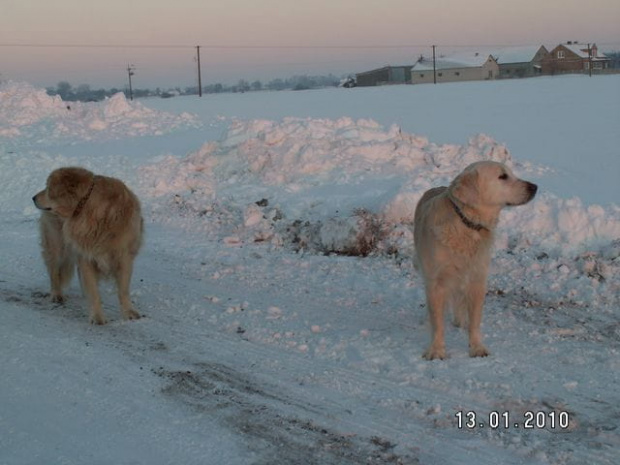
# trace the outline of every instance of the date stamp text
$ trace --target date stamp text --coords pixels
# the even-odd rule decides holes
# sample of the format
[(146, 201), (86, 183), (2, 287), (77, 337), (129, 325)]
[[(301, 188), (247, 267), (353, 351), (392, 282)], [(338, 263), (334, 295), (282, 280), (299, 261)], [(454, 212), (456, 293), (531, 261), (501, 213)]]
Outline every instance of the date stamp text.
[(455, 424), (458, 429), (466, 430), (483, 429), (516, 429), (531, 430), (540, 429), (563, 430), (569, 429), (570, 423), (569, 413), (562, 411), (552, 411), (548, 412), (540, 411), (526, 411), (518, 415), (514, 415), (507, 411), (492, 411), (485, 415), (479, 414), (474, 411), (457, 411), (455, 414)]

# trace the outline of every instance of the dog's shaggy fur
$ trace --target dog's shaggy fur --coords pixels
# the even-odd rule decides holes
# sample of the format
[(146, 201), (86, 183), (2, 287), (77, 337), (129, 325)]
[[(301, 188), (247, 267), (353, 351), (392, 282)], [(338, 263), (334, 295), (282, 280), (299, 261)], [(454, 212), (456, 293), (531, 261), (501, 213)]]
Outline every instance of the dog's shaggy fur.
[(483, 344), (480, 330), (493, 235), (502, 207), (526, 204), (535, 196), (537, 189), (535, 184), (516, 178), (508, 167), (500, 163), (487, 161), (472, 164), (453, 180), (449, 187), (439, 187), (431, 189), (422, 196), (415, 210), (414, 236), (416, 253), (416, 266), (424, 277), (428, 308), (432, 331), (432, 341), (423, 356), (429, 360), (446, 358), (444, 336), (444, 309), (452, 306), (455, 326), (464, 327), (468, 318), (469, 344), (469, 354), (473, 357), (487, 356), (489, 352)]
[(84, 168), (68, 167), (55, 170), (48, 176), (46, 188), (32, 197), (36, 207), (41, 210), (40, 225), (42, 253), (50, 277), (52, 301), (59, 303), (64, 302), (63, 290), (71, 280), (77, 263), (82, 288), (88, 299), (91, 307), (90, 321), (94, 324), (106, 324), (97, 283), (101, 277), (113, 277), (116, 282), (122, 315), (126, 319), (137, 319), (141, 317), (130, 301), (130, 283), (134, 260), (142, 243), (143, 227), (140, 204), (136, 196), (118, 179), (96, 175)]

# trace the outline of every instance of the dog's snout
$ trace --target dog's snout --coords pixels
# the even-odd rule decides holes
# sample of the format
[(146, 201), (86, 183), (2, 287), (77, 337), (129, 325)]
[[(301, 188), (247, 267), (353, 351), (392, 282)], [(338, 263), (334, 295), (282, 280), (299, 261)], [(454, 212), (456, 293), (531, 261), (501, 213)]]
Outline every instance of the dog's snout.
[(538, 187), (537, 185), (530, 182), (527, 183), (527, 187), (528, 193), (532, 196), (530, 197), (534, 197), (537, 192)]
[(37, 194), (31, 198), (34, 204), (37, 209), (47, 211), (51, 211), (51, 208), (41, 206), (39, 203), (37, 198), (39, 194)]

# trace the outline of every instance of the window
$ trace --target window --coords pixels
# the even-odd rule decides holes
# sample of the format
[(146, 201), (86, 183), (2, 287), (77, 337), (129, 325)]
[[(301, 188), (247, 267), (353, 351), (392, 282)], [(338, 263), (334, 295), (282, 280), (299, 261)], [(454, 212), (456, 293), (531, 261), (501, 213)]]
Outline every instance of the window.
[(441, 72), (437, 74), (440, 78), (441, 77), (443, 76), (443, 72), (442, 74)]
[(424, 74), (420, 74), (420, 78), (424, 78), (425, 75)]
[(460, 72), (455, 72), (455, 74), (454, 72), (455, 76), (460, 76)]
[(560, 59), (564, 59), (565, 57), (565, 52), (562, 50), (561, 50), (557, 52), (557, 58)]

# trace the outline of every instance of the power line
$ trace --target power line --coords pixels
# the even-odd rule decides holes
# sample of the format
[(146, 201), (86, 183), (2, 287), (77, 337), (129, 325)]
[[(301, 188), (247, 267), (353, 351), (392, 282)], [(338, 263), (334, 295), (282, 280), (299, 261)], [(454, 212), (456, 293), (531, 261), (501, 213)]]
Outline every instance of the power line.
[[(162, 50), (167, 49), (171, 50), (176, 49), (194, 50), (198, 47), (208, 50), (386, 50), (427, 49), (433, 47), (433, 44), (403, 44), (363, 45), (341, 44), (309, 45), (250, 45), (246, 44), (234, 45), (213, 44), (203, 45), (163, 44), (90, 44), (48, 43), (0, 43), (0, 47), (9, 48), (33, 48), (51, 49), (55, 48), (74, 49), (142, 49)], [(533, 44), (436, 44), (434, 46), (445, 49), (481, 49), (533, 47), (540, 47), (541, 43)], [(620, 48), (620, 42), (597, 42), (598, 47), (611, 46)]]
[[(371, 44), (365, 45), (343, 44), (305, 45), (258, 45), (240, 44), (236, 45), (220, 44), (199, 44), (195, 45), (177, 44), (94, 44), (47, 43), (0, 43), (0, 47), (31, 48), (82, 48), (121, 49), (125, 48), (130, 49), (194, 49), (198, 46), (207, 49), (295, 49), (392, 49), (415, 48), (430, 48), (434, 44)], [(436, 47), (451, 48), (476, 48), (503, 47), (501, 48), (540, 46), (542, 43), (498, 44), (457, 44), (435, 43)], [(597, 42), (597, 45), (620, 45), (620, 42)]]
[[(425, 47), (428, 45), (402, 44), (394, 45), (198, 45), (202, 48), (209, 49), (385, 49), (416, 48)], [(120, 44), (64, 44), (60, 43), (56, 44), (26, 43), (0, 43), (0, 47), (31, 48), (114, 48), (157, 49), (195, 49), (197, 45), (166, 45), (162, 44), (154, 45)]]
[(109, 49), (132, 48), (155, 49), (172, 49), (191, 48), (195, 48), (195, 46), (176, 45), (130, 45), (116, 44), (118, 45), (110, 44), (51, 44), (29, 43), (23, 43), (19, 44), (15, 43), (0, 43), (0, 47), (29, 48), (98, 48), (103, 49), (107, 48)]

